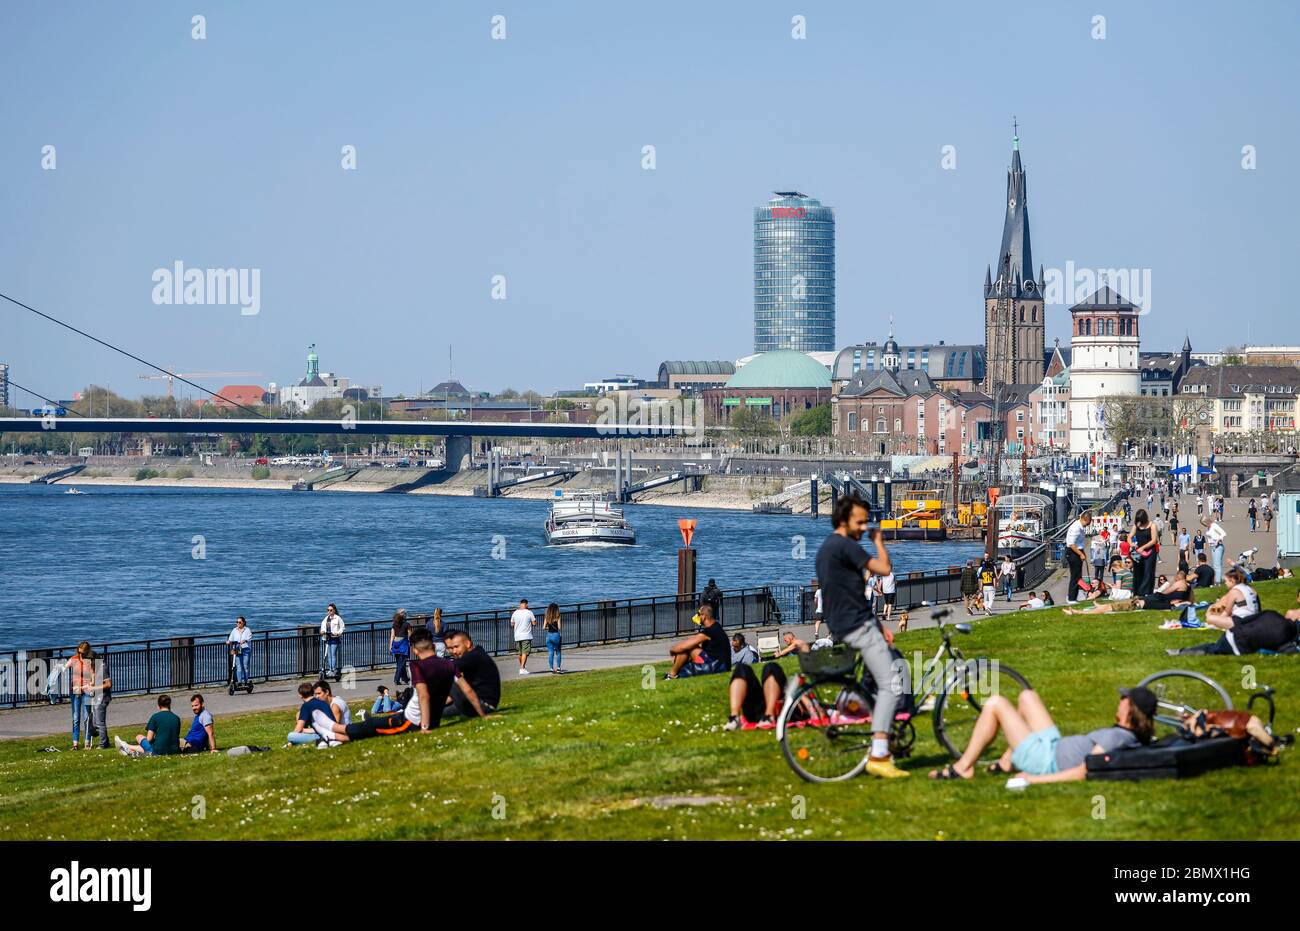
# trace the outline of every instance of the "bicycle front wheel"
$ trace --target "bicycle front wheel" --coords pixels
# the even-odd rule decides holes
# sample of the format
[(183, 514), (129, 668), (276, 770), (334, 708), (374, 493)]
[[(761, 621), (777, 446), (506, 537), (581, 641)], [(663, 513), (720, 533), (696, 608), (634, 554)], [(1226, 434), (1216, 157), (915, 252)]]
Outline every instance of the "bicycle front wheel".
[(808, 683), (799, 688), (782, 709), (778, 726), (782, 751), (790, 767), (805, 781), (820, 783), (846, 781), (859, 775), (865, 767), (870, 750), (873, 728), (869, 717), (871, 711), (857, 686), (846, 680), (832, 680), (816, 683)]
[(1148, 688), (1157, 696), (1158, 707), (1155, 718), (1157, 722), (1171, 728), (1181, 727), (1183, 715), (1203, 710), (1233, 709), (1232, 701), (1226, 689), (1210, 677), (1198, 672), (1183, 670), (1164, 670), (1151, 675), (1139, 682), (1139, 686)]
[[(936, 698), (933, 714), (933, 724), (936, 738), (955, 760), (961, 756), (970, 742), (974, 727), (985, 702), (990, 695), (1002, 695), (1015, 705), (1022, 691), (1032, 689), (1027, 679), (1009, 666), (987, 658), (975, 658), (957, 663), (945, 678), (945, 685)], [(1001, 756), (1007, 748), (1004, 736), (1000, 732), (983, 756), (990, 757)]]

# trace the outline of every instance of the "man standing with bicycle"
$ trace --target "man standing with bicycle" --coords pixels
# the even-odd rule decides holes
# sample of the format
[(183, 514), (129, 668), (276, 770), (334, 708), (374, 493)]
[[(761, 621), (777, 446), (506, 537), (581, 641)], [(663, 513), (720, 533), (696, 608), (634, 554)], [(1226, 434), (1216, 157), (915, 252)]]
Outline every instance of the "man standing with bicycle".
[(873, 530), (870, 538), (878, 554), (872, 558), (859, 544), (868, 524), (868, 507), (859, 499), (847, 496), (838, 499), (832, 515), (833, 531), (820, 547), (816, 559), (817, 575), (823, 594), (823, 607), (828, 628), (835, 640), (847, 644), (860, 652), (865, 666), (877, 686), (872, 719), (874, 727), (871, 750), (866, 767), (867, 773), (884, 778), (906, 777), (910, 774), (895, 765), (889, 745), (889, 735), (900, 696), (908, 690), (906, 664), (895, 664), (890, 650), (892, 637), (871, 615), (864, 588), (864, 572), (882, 576), (892, 573), (891, 561), (879, 530)]

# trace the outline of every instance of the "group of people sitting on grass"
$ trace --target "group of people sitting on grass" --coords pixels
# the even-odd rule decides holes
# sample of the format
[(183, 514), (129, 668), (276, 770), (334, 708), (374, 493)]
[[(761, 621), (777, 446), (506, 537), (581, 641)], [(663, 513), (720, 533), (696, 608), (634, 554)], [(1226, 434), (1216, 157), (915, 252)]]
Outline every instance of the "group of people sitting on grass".
[(411, 686), (394, 698), (387, 686), (381, 686), (369, 714), (359, 711), (355, 721), (346, 702), (332, 696), (328, 682), (304, 683), (297, 689), (302, 700), (296, 715), (294, 729), (287, 736), (287, 746), (306, 745), (325, 748), (367, 738), (428, 731), (438, 728), (443, 718), (457, 715), (485, 717), (495, 712), (500, 701), (500, 673), (495, 663), (464, 629), (449, 630), (443, 639), (447, 656), (439, 656), (430, 630), (415, 627), (409, 634)]
[(191, 696), (191, 710), (194, 716), (188, 731), (181, 737), (181, 720), (171, 709), (171, 697), (165, 694), (157, 696), (157, 710), (149, 719), (145, 726), (145, 732), (136, 736), (135, 743), (129, 744), (120, 736), (113, 737), (117, 748), (124, 755), (133, 757), (154, 756), (165, 756), (188, 753), (209, 752), (218, 752), (213, 715), (205, 708), (203, 696), (197, 693)]
[[(444, 635), (445, 656), (438, 656), (432, 633), (424, 627), (410, 631), (412, 685), (394, 697), (387, 686), (381, 686), (368, 715), (363, 709), (354, 714), (347, 701), (335, 694), (328, 680), (300, 684), (298, 691), (300, 698), (293, 730), (287, 734), (286, 746), (309, 745), (324, 748), (366, 738), (428, 731), (438, 727), (443, 719), (455, 715), (485, 717), (495, 712), (500, 702), (501, 680), (496, 662), (463, 630), (451, 630)], [(159, 695), (158, 708), (134, 743), (128, 744), (120, 736), (115, 739), (121, 753), (135, 757), (218, 751), (213, 715), (204, 707), (203, 696), (195, 693), (190, 701), (194, 717), (188, 732), (182, 738), (180, 718), (171, 711), (171, 696)]]

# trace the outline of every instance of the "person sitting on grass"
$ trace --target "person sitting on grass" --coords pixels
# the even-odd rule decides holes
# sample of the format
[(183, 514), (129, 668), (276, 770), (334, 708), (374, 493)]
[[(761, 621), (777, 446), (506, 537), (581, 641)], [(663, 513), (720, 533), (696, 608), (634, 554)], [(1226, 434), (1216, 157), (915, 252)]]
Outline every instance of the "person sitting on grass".
[(1080, 734), (1062, 737), (1038, 694), (1032, 690), (1021, 691), (1015, 705), (1002, 695), (991, 695), (984, 703), (974, 726), (970, 743), (957, 761), (928, 775), (935, 780), (972, 779), (981, 755), (1001, 732), (1010, 748), (988, 766), (989, 773), (1007, 775), (1017, 772), (1031, 783), (1075, 781), (1086, 779), (1086, 760), (1089, 755), (1139, 747), (1151, 741), (1158, 698), (1150, 690), (1140, 687), (1118, 690), (1121, 697), (1115, 713), (1115, 725)]
[(740, 632), (731, 637), (731, 660), (733, 668), (740, 664), (756, 664), (761, 660), (758, 653), (752, 646), (748, 645), (745, 635)]
[(811, 648), (809, 644), (802, 640), (796, 637), (792, 631), (787, 630), (781, 632), (780, 636), (784, 645), (774, 653), (774, 659), (778, 659), (796, 653), (805, 653), (809, 652)]
[(191, 699), (191, 706), (194, 716), (189, 732), (180, 741), (180, 753), (190, 753), (207, 751), (217, 753), (213, 715), (205, 709), (202, 694), (194, 694)]
[(1020, 610), (1034, 610), (1046, 607), (1044, 600), (1035, 592), (1031, 592), (1029, 598), (1021, 605)]
[(770, 729), (775, 727), (775, 719), (786, 687), (787, 677), (782, 667), (777, 662), (768, 662), (763, 667), (760, 680), (750, 664), (738, 664), (733, 669), (729, 687), (730, 715), (723, 729), (727, 731), (757, 728)]
[[(480, 708), (488, 714), (495, 712), (500, 703), (501, 689), (500, 671), (496, 664), (483, 648), (475, 645), (467, 631), (458, 628), (447, 632), (445, 642), (446, 650), (463, 678), (477, 696)], [(454, 715), (472, 715), (477, 713), (457, 679), (453, 685), (443, 713), (444, 717)]]
[(323, 679), (315, 683), (314, 688), (315, 697), (331, 706), (333, 716), (336, 722), (346, 725), (352, 723), (352, 712), (346, 701), (340, 696), (334, 696), (331, 687), (327, 681)]
[(1180, 570), (1175, 573), (1174, 579), (1164, 579), (1152, 594), (1145, 597), (1145, 605), (1148, 610), (1162, 610), (1190, 603), (1191, 587), (1188, 581), (1186, 572)]
[(721, 624), (714, 618), (711, 604), (702, 604), (699, 609), (701, 631), (670, 647), (669, 653), (672, 658), (672, 670), (663, 677), (669, 680), (693, 676), (722, 673), (731, 669), (731, 656), (730, 645)]
[(115, 736), (115, 742), (122, 755), (135, 756), (175, 755), (180, 753), (179, 738), (181, 721), (171, 710), (171, 699), (169, 695), (163, 694), (157, 698), (157, 710), (149, 719), (145, 727), (145, 734), (137, 735), (135, 744), (128, 744), (119, 736)]
[(391, 696), (389, 688), (381, 684), (377, 689), (378, 696), (372, 705), (370, 710), (370, 714), (374, 715), (391, 713), (401, 708), (401, 705)]
[(414, 658), (410, 666), (413, 693), (404, 710), (386, 715), (373, 716), (347, 725), (335, 722), (320, 722), (319, 717), (313, 727), (322, 739), (344, 743), (381, 736), (389, 736), (417, 731), (426, 733), (439, 727), (454, 682), (458, 682), (475, 714), (481, 718), (487, 715), (472, 687), (463, 677), (453, 661), (437, 656), (431, 633), (425, 628), (415, 628), (411, 634), (411, 648)]
[(1188, 582), (1195, 588), (1205, 588), (1213, 586), (1215, 582), (1214, 570), (1208, 563), (1206, 553), (1202, 550), (1196, 554), (1196, 566)]
[[(1300, 607), (1289, 610), (1284, 615), (1268, 610), (1241, 617), (1234, 617), (1231, 609), (1220, 600), (1207, 610), (1206, 623), (1224, 631), (1218, 641), (1166, 651), (1167, 655), (1247, 655), (1263, 651), (1280, 652), (1294, 650), (1300, 637)], [(1229, 577), (1237, 570), (1229, 570)], [(1300, 605), (1300, 592), (1296, 601)]]
[(1131, 594), (1134, 582), (1134, 575), (1131, 560), (1121, 556), (1116, 556), (1111, 561), (1111, 570), (1113, 582), (1113, 589), (1118, 590)]
[(296, 717), (294, 730), (287, 735), (287, 745), (317, 745), (323, 742), (312, 727), (319, 720), (331, 725), (335, 720), (335, 712), (330, 703), (317, 697), (314, 684), (303, 682), (297, 689), (301, 702)]

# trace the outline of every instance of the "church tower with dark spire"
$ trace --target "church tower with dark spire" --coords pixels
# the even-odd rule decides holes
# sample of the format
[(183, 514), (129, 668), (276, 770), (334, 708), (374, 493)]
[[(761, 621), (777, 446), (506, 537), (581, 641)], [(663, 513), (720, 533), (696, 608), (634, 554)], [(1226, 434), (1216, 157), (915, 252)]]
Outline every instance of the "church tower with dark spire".
[(1006, 210), (1001, 244), (996, 263), (985, 270), (986, 371), (985, 390), (990, 393), (996, 384), (1036, 384), (1043, 379), (1045, 360), (1045, 328), (1041, 264), (1036, 277), (1032, 261), (1025, 172), (1019, 150), (1019, 138), (1017, 133), (1013, 138), (1012, 164), (1008, 171)]

